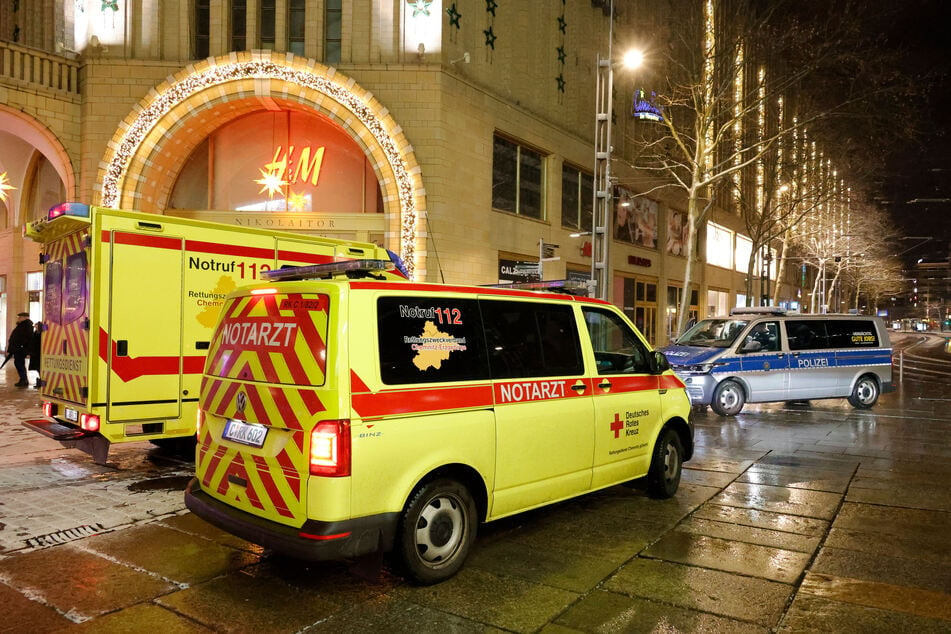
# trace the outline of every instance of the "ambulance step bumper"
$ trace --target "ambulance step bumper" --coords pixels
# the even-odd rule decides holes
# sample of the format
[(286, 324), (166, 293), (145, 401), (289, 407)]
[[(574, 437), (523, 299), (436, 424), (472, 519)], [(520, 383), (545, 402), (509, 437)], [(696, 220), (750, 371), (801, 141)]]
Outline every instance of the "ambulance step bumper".
[(212, 497), (203, 491), (197, 478), (193, 478), (185, 489), (185, 504), (191, 512), (213, 525), (241, 538), (283, 554), (304, 560), (317, 561), (355, 557), (379, 551), (389, 551), (392, 547), (400, 513), (387, 513), (349, 520), (330, 522), (307, 520), (300, 529), (265, 519), (235, 508)]
[(100, 433), (87, 431), (75, 426), (61, 423), (51, 419), (34, 419), (21, 422), (24, 426), (40, 433), (59, 442), (66, 448), (77, 449), (91, 456), (96, 464), (105, 465), (108, 458), (110, 443)]
[(25, 427), (29, 428), (57, 441), (66, 441), (77, 440), (99, 434), (96, 432), (89, 432), (75, 426), (63, 424), (53, 420), (45, 419), (34, 419), (21, 422)]

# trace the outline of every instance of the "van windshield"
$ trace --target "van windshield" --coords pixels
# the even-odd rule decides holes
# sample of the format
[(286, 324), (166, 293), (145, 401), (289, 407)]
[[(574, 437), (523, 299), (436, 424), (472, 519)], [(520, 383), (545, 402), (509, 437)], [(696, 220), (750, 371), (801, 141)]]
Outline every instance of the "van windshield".
[(749, 320), (737, 319), (708, 319), (699, 322), (683, 334), (675, 343), (681, 345), (726, 348), (731, 346), (748, 324)]

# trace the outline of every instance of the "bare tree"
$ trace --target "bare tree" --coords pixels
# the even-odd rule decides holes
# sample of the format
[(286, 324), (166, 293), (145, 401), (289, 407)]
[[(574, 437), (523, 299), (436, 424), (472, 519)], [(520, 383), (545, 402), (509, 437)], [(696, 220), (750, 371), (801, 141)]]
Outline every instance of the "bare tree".
[[(632, 167), (646, 178), (639, 188), (644, 195), (660, 188), (673, 187), (685, 192), (687, 224), (687, 261), (675, 332), (682, 332), (687, 318), (697, 256), (698, 231), (713, 206), (733, 210), (744, 197), (752, 211), (750, 226), (756, 229), (758, 245), (786, 235), (799, 219), (822, 204), (804, 198), (796, 205), (775, 199), (790, 169), (777, 155), (784, 141), (807, 128), (823, 128), (824, 121), (861, 110), (856, 105), (894, 93), (895, 86), (877, 76), (875, 81), (857, 82), (859, 75), (877, 70), (870, 61), (874, 50), (855, 16), (862, 3), (835, 3), (836, 20), (814, 20), (804, 17), (802, 5), (821, 5), (812, 2), (764, 3), (753, 0), (720, 0), (691, 5), (679, 19), (681, 41), (670, 48), (663, 77), (654, 72), (662, 121), (652, 128), (634, 127), (632, 143), (640, 148), (633, 156)], [(813, 82), (823, 85), (840, 76), (852, 76), (847, 86), (818, 94), (806, 89)], [(765, 183), (763, 175), (773, 171), (772, 184)]]

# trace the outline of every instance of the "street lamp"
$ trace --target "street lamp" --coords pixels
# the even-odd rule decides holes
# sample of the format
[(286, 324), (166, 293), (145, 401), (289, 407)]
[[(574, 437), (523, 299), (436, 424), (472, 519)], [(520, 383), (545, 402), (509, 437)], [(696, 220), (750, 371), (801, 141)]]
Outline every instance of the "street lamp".
[[(595, 132), (595, 157), (593, 187), (592, 257), (591, 281), (594, 297), (607, 300), (610, 270), (609, 247), (611, 239), (609, 232), (611, 228), (613, 191), (611, 172), (611, 161), (612, 143), (611, 130), (613, 114), (613, 0), (610, 0), (608, 54), (605, 59), (598, 53), (597, 66)], [(623, 62), (626, 67), (635, 68), (643, 62), (643, 52), (632, 50), (624, 54)]]

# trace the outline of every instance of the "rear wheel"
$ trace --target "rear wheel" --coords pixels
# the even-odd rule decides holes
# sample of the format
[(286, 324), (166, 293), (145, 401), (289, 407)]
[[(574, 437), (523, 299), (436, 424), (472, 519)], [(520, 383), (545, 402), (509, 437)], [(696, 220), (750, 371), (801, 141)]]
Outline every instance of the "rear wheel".
[(849, 403), (854, 407), (860, 409), (867, 409), (872, 407), (877, 401), (880, 392), (878, 384), (876, 380), (869, 376), (863, 376), (859, 378), (854, 387), (852, 393), (848, 398)]
[(661, 499), (671, 498), (677, 491), (682, 473), (683, 451), (682, 443), (679, 436), (673, 429), (665, 428), (661, 433), (653, 450), (652, 459), (647, 478), (647, 492), (650, 497)]
[(742, 409), (745, 403), (745, 394), (742, 386), (734, 380), (725, 380), (717, 385), (714, 391), (712, 400), (710, 404), (713, 410), (718, 414), (722, 416), (732, 416), (738, 414)]
[(466, 487), (453, 480), (441, 478), (423, 484), (415, 491), (402, 514), (397, 539), (397, 554), (407, 575), (417, 583), (428, 585), (440, 582), (455, 575), (463, 564), (475, 539), (477, 526), (477, 512), (475, 502)]

